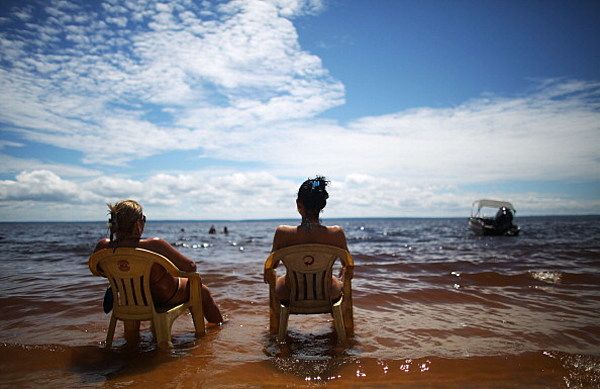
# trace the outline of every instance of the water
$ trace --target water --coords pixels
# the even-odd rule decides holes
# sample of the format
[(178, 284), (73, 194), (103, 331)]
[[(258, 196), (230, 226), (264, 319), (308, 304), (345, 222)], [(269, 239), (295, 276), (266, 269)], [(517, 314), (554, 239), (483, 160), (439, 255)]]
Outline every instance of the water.
[[(290, 317), (288, 343), (278, 344), (268, 333), (268, 288), (262, 281), (262, 266), (270, 250), (273, 233), (280, 221), (227, 222), (230, 234), (207, 235), (211, 222), (147, 222), (145, 236), (161, 236), (197, 262), (205, 283), (210, 287), (228, 322), (222, 327), (209, 327), (206, 336), (195, 340), (190, 316), (179, 318), (174, 325), (174, 350), (167, 352), (157, 350), (147, 325), (143, 326), (141, 343), (135, 348), (126, 347), (119, 324), (113, 351), (102, 349), (109, 320), (100, 307), (107, 282), (90, 274), (86, 261), (98, 238), (106, 234), (104, 223), (0, 223), (0, 386), (111, 387), (154, 385), (176, 386), (183, 381), (185, 386), (286, 385), (406, 385), (420, 387), (600, 387), (600, 216), (517, 218), (523, 233), (518, 237), (477, 237), (468, 231), (466, 219), (361, 219), (324, 221), (344, 226), (356, 265), (353, 282), (355, 336), (346, 348), (336, 347), (332, 319), (327, 315)], [(219, 231), (225, 223), (216, 223)]]

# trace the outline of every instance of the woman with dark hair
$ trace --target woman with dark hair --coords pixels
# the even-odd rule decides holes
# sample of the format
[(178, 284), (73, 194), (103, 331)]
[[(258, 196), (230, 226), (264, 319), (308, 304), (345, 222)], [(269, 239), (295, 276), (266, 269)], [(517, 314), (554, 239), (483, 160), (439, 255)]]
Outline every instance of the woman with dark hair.
[[(141, 238), (145, 225), (146, 219), (141, 206), (136, 200), (124, 200), (113, 204), (108, 204), (110, 216), (109, 222), (110, 238), (104, 238), (99, 241), (94, 251), (95, 252), (105, 248), (132, 247), (139, 247), (162, 255), (171, 261), (180, 271), (191, 272), (197, 271), (195, 262), (179, 252), (167, 242), (159, 238)], [(189, 299), (190, 292), (187, 278), (175, 277), (170, 274), (160, 265), (154, 264), (151, 269), (150, 278), (150, 286), (153, 299), (159, 304), (168, 306), (181, 304)], [(202, 302), (204, 315), (209, 323), (222, 323), (223, 319), (218, 307), (214, 301), (208, 288), (202, 283)]]
[[(326, 201), (329, 196), (326, 187), (329, 182), (322, 175), (315, 178), (306, 180), (299, 188), (296, 203), (297, 209), (302, 218), (300, 225), (296, 226), (281, 225), (277, 227), (274, 237), (272, 252), (290, 246), (305, 244), (324, 244), (338, 247), (348, 251), (345, 234), (341, 226), (328, 226), (322, 225), (319, 216), (326, 205)], [(285, 300), (289, 298), (290, 291), (286, 283), (286, 276), (279, 276), (276, 283), (276, 290), (279, 300)], [(331, 297), (338, 298), (341, 294), (343, 281), (332, 275)], [(344, 267), (339, 278), (344, 276)], [(352, 277), (349, 271), (346, 276)], [(279, 264), (275, 263), (274, 268)]]

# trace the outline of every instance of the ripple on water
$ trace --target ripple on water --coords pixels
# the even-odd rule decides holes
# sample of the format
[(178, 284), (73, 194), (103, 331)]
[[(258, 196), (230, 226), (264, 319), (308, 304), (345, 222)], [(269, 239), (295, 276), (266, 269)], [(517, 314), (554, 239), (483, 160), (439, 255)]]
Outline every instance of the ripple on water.
[[(19, 383), (19, 373), (28, 382), (78, 382), (77, 370), (100, 382), (109, 378), (114, 386), (125, 385), (134, 375), (137, 382), (165, 382), (174, 369), (208, 386), (256, 382), (291, 385), (329, 381), (351, 384), (364, 382), (366, 386), (401, 384), (458, 386), (484, 382), (483, 386), (562, 386), (598, 387), (598, 366), (600, 294), (599, 245), (589, 236), (600, 236), (600, 218), (523, 218), (523, 235), (517, 238), (476, 237), (466, 230), (466, 219), (334, 220), (345, 228), (356, 265), (353, 287), (356, 334), (348, 348), (336, 348), (334, 328), (328, 315), (312, 317), (291, 315), (287, 342), (281, 346), (268, 336), (268, 288), (262, 281), (262, 265), (269, 252), (275, 226), (284, 222), (228, 222), (229, 234), (206, 235), (211, 223), (193, 222), (149, 222), (147, 236), (161, 236), (197, 262), (199, 271), (229, 322), (196, 341), (189, 316), (181, 317), (174, 325), (175, 351), (165, 357), (157, 351), (148, 326), (144, 327), (141, 344), (129, 361), (119, 325), (113, 357), (121, 362), (106, 366), (101, 350), (109, 318), (100, 308), (107, 280), (91, 276), (85, 262), (97, 239), (105, 233), (104, 223), (1, 224), (3, 258), (0, 262), (0, 303), (4, 310), (0, 327), (1, 341), (19, 343), (0, 352), (0, 369), (3, 382)], [(17, 346), (59, 343), (57, 350), (17, 351)], [(45, 381), (30, 370), (46, 371)], [(78, 347), (92, 347), (90, 353)], [(86, 358), (98, 365), (83, 362)]]

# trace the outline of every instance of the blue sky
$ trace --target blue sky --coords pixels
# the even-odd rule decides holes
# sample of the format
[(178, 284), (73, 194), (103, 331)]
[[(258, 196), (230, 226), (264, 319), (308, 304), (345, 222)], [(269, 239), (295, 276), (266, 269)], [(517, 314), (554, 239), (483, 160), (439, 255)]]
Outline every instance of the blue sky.
[(274, 0), (270, 1), (132, 1), (78, 2), (64, 1), (3, 1), (0, 13), (0, 220), (99, 220), (105, 216), (105, 203), (128, 197), (141, 200), (150, 219), (233, 219), (295, 217), (295, 193), (302, 180), (319, 173), (331, 179), (330, 200), (323, 217), (468, 216), (471, 201), (484, 197), (511, 200), (522, 215), (600, 213), (600, 43), (600, 4), (593, 2), (447, 2)]

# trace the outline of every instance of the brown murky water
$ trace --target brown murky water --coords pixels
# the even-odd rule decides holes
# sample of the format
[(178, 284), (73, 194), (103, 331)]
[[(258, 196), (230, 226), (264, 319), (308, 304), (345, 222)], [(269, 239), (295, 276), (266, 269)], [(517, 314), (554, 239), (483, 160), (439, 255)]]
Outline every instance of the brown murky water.
[(280, 345), (268, 335), (268, 289), (262, 282), (262, 265), (268, 253), (276, 221), (227, 223), (230, 234), (206, 235), (210, 224), (187, 222), (148, 222), (148, 235), (162, 236), (198, 262), (199, 269), (228, 320), (222, 327), (210, 327), (205, 337), (194, 339), (191, 317), (180, 317), (173, 328), (175, 349), (168, 352), (157, 350), (147, 325), (143, 326), (141, 343), (132, 347), (126, 346), (118, 325), (116, 347), (110, 351), (102, 349), (109, 320), (100, 307), (107, 281), (91, 276), (85, 262), (98, 237), (104, 233), (101, 223), (0, 223), (0, 387), (135, 387), (162, 385), (167, 387), (296, 386), (326, 386), (495, 387), (600, 387), (600, 217), (565, 217), (557, 218), (521, 218), (522, 236), (514, 238), (484, 238), (471, 235), (464, 219), (426, 219), (330, 220), (344, 227), (357, 265), (353, 282), (356, 334), (347, 347), (337, 348), (330, 316), (290, 316), (288, 341)]

